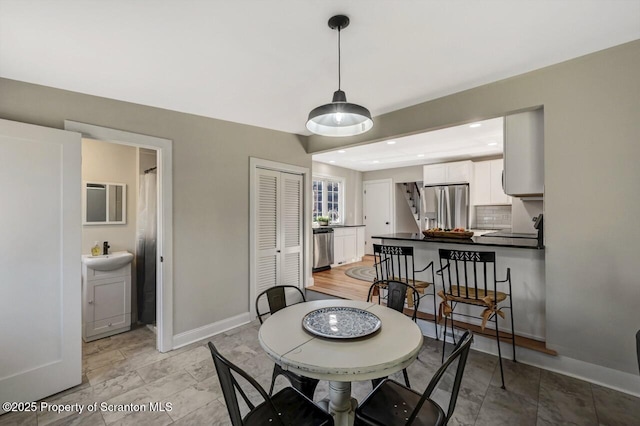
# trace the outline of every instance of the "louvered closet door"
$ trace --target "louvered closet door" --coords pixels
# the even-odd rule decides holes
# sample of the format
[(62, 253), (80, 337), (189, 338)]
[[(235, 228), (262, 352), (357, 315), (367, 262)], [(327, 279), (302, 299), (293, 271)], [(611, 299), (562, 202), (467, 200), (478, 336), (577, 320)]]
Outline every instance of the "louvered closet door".
[(302, 176), (293, 174), (262, 169), (256, 169), (258, 189), (256, 211), (257, 215), (256, 232), (257, 260), (256, 271), (256, 295), (270, 287), (277, 285), (289, 285), (300, 286), (302, 279), (302, 240), (302, 203), (303, 197)]
[(256, 291), (256, 295), (280, 282), (279, 272), (280, 268), (280, 239), (279, 223), (280, 211), (278, 203), (278, 194), (280, 190), (280, 172), (257, 169), (257, 212), (256, 235), (257, 239)]
[(302, 278), (302, 176), (286, 173), (281, 173), (281, 209), (280, 222), (282, 230), (281, 263), (281, 284), (286, 285), (300, 286)]

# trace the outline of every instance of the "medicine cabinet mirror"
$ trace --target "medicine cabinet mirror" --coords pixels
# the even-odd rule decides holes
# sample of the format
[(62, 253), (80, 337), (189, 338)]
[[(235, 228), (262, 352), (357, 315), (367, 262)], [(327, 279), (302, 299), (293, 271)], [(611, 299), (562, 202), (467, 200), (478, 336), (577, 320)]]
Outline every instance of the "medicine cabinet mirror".
[(97, 182), (85, 182), (83, 186), (83, 225), (90, 225), (121, 224), (126, 224), (126, 184)]

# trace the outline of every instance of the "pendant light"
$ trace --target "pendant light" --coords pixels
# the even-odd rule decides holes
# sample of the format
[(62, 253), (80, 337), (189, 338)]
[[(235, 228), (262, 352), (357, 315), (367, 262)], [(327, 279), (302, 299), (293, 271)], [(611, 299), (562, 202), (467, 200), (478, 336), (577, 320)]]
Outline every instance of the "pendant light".
[(353, 136), (367, 132), (373, 127), (373, 123), (370, 112), (365, 108), (359, 105), (347, 102), (345, 92), (341, 90), (341, 62), (340, 39), (341, 30), (345, 28), (349, 25), (350, 21), (348, 17), (343, 15), (332, 16), (328, 22), (328, 26), (332, 29), (338, 29), (338, 90), (334, 92), (332, 102), (318, 107), (314, 109), (310, 112), (306, 126), (309, 131), (322, 136), (337, 137)]

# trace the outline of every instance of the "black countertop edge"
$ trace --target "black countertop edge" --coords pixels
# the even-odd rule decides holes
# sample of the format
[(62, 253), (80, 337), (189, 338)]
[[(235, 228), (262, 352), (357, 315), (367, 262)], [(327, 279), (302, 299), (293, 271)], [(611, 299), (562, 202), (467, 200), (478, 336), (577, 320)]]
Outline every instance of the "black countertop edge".
[(312, 229), (317, 229), (336, 228), (342, 228), (359, 227), (363, 227), (366, 225), (326, 225), (328, 226), (324, 226), (312, 227)]
[(538, 247), (537, 239), (513, 238), (487, 237), (478, 236), (467, 239), (445, 238), (425, 238), (422, 234), (410, 233), (396, 233), (394, 234), (372, 236), (372, 238), (388, 240), (406, 241), (432, 243), (449, 244), (455, 244), (473, 246), (478, 246), (516, 248), (544, 250), (544, 247)]

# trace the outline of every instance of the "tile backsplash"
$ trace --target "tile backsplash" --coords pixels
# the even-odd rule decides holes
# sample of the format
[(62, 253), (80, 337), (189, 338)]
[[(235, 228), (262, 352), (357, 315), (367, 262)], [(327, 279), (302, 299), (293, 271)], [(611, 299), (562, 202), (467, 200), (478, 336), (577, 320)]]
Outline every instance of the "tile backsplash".
[(494, 206), (476, 206), (476, 228), (481, 229), (498, 229), (511, 228), (512, 224), (512, 217), (511, 206), (507, 205), (499, 205)]

